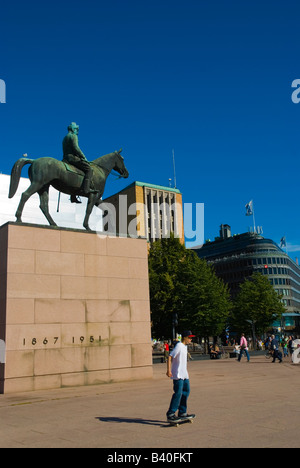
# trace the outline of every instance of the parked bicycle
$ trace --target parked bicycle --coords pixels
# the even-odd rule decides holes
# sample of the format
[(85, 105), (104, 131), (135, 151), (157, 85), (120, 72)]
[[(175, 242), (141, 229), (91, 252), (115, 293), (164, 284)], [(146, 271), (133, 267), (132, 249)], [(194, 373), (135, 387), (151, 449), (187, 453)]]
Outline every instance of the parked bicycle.
[(271, 349), (267, 349), (266, 352), (265, 356), (268, 360), (269, 359), (273, 358), (273, 351)]

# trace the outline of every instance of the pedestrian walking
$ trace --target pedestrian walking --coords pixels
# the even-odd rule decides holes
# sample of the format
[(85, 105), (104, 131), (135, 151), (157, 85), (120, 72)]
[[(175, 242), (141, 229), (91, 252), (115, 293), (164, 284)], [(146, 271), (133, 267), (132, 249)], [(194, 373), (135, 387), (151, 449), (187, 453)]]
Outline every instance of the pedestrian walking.
[(292, 358), (294, 351), (294, 345), (293, 340), (294, 342), (293, 336), (289, 336), (288, 343), (288, 350), (290, 355), (291, 361), (292, 359)]
[(288, 352), (288, 341), (287, 337), (284, 337), (282, 344), (283, 354), (284, 354), (284, 358), (288, 357), (289, 353)]
[(238, 362), (241, 362), (241, 359), (244, 352), (246, 353), (248, 363), (250, 362), (250, 358), (248, 348), (248, 343), (244, 333), (242, 333), (240, 343), (240, 354), (238, 358)]
[(169, 357), (170, 347), (169, 348), (169, 344), (166, 340), (164, 343), (164, 363), (166, 363)]
[(272, 335), (271, 348), (271, 349), (273, 352), (273, 359), (272, 363), (275, 363), (277, 358), (279, 361), (279, 363), (282, 363), (282, 354), (279, 350), (279, 343), (277, 339), (276, 339), (274, 335)]
[(270, 349), (271, 341), (271, 336), (268, 336), (266, 340), (265, 341), (264, 346), (265, 344), (265, 349), (266, 351)]
[[(176, 345), (174, 349), (170, 353), (167, 365), (167, 376), (173, 380), (173, 384), (174, 392), (167, 415), (168, 422), (175, 422), (182, 419), (193, 419), (196, 415), (187, 413), (187, 404), (190, 393), (190, 382), (187, 368), (188, 346), (191, 343), (194, 336), (190, 330), (182, 332), (182, 341)], [(178, 417), (176, 414), (178, 410)]]

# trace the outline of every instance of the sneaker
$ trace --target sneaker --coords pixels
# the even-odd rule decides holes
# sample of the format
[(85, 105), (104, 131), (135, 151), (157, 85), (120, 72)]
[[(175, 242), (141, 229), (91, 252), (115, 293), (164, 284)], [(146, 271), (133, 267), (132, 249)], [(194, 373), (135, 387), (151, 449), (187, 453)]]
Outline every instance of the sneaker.
[(174, 413), (174, 415), (167, 415), (167, 421), (170, 422), (175, 422), (180, 421), (181, 418), (177, 417)]
[(179, 415), (180, 420), (181, 419), (193, 419), (197, 416), (194, 414), (189, 414), (185, 413), (181, 415)]

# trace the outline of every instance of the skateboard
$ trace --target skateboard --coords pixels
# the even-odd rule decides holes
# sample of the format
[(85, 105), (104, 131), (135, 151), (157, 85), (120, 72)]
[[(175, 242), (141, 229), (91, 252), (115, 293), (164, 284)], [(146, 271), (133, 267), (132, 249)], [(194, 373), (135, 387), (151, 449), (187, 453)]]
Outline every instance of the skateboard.
[(172, 426), (179, 427), (181, 424), (188, 423), (192, 424), (193, 423), (195, 418), (182, 418), (175, 421), (168, 420), (168, 423)]

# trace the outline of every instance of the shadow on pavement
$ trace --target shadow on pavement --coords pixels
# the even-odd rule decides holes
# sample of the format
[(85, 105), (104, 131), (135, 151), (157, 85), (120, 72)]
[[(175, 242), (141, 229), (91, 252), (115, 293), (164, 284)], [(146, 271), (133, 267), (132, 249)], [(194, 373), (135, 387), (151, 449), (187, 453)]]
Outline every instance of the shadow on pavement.
[(94, 419), (97, 419), (102, 422), (124, 423), (131, 424), (154, 425), (153, 426), (165, 427), (168, 423), (165, 421), (153, 420), (137, 418), (129, 418), (109, 417), (97, 417)]

